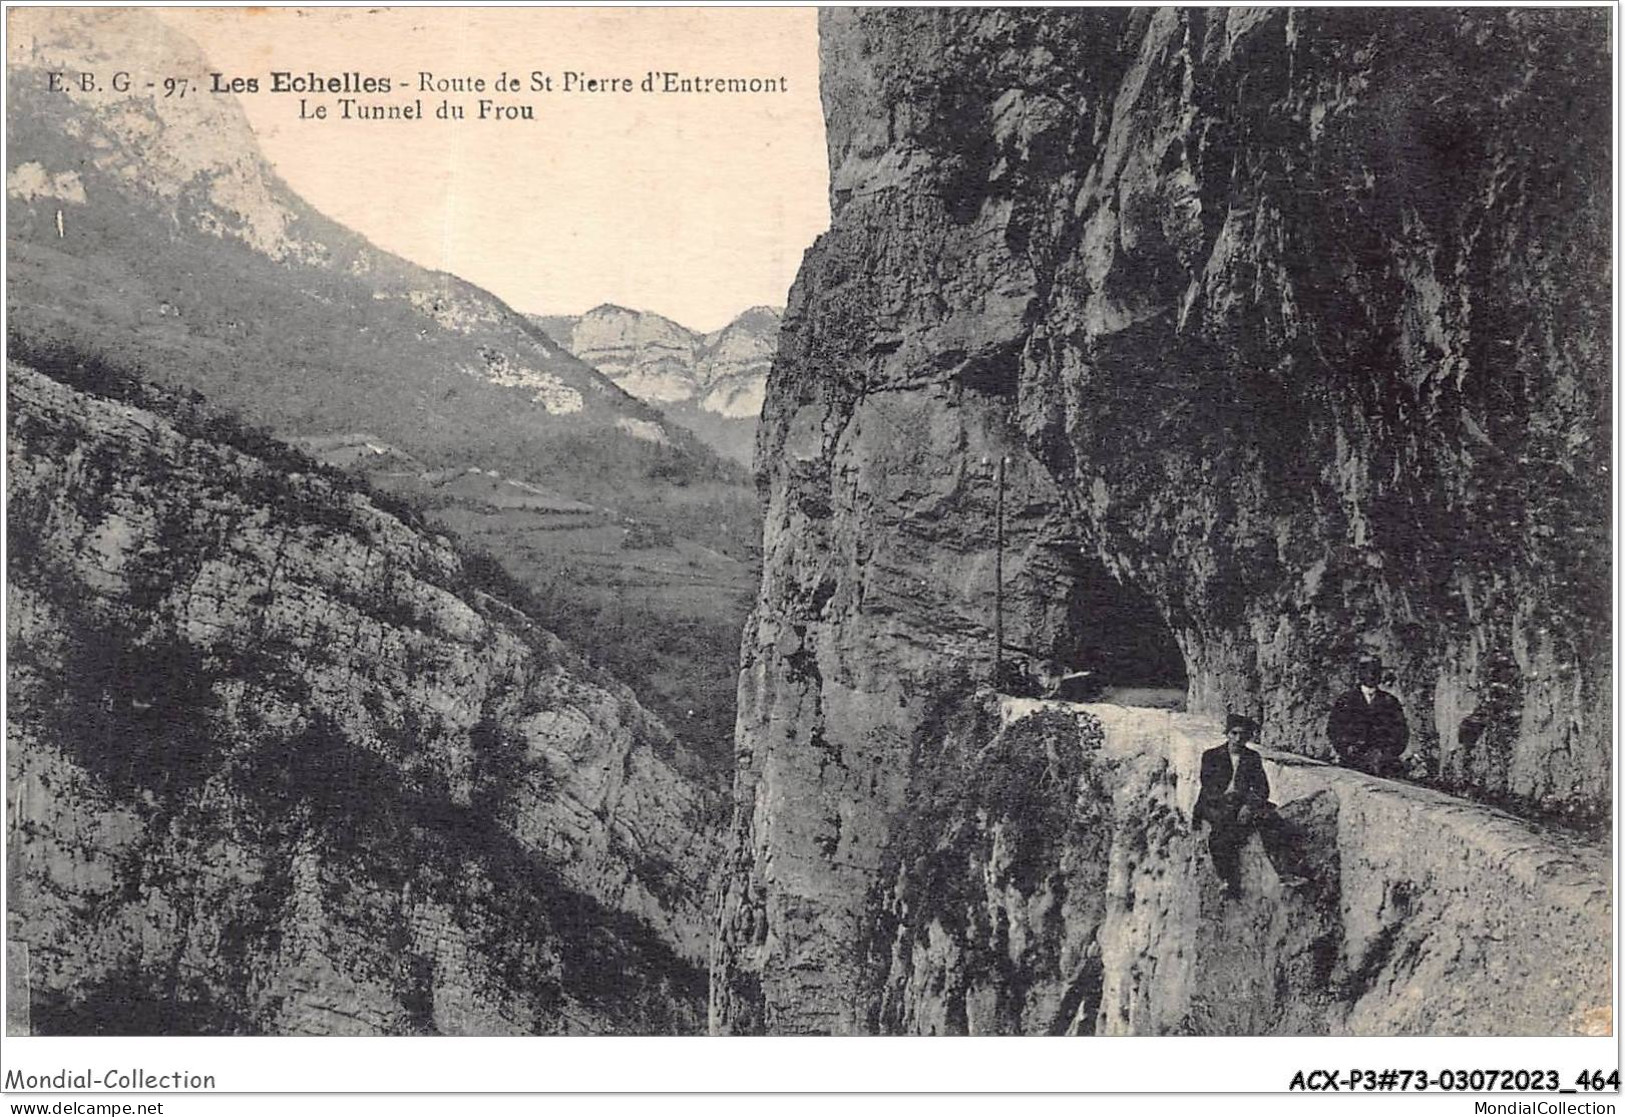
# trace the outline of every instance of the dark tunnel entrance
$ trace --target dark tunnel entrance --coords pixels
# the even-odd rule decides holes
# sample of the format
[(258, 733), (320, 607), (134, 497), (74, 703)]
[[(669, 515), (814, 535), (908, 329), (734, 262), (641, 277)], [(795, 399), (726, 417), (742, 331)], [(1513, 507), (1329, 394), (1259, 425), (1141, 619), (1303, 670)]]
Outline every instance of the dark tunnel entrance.
[(1131, 705), (1183, 707), (1187, 684), (1184, 658), (1170, 629), (1148, 595), (1112, 576), (1098, 560), (1080, 556), (1074, 559), (1064, 629), (1058, 634), (1052, 657), (1052, 689), (1056, 696), (1077, 701), (1111, 700)]

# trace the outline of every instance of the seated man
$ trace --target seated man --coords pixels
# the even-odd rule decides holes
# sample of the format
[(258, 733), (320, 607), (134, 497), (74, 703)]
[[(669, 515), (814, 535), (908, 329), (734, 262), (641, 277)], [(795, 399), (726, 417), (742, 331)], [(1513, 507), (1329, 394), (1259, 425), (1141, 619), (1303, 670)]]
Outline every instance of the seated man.
[(1200, 792), (1193, 812), (1197, 821), (1209, 824), (1209, 846), (1214, 866), (1223, 883), (1227, 899), (1240, 896), (1240, 853), (1249, 833), (1258, 830), (1268, 856), (1284, 884), (1302, 883), (1287, 849), (1282, 824), (1269, 798), (1270, 788), (1259, 753), (1247, 746), (1256, 736), (1259, 726), (1252, 719), (1231, 713), (1226, 720), (1226, 744), (1206, 751), (1202, 756)]
[(1394, 777), (1405, 775), (1404, 755), (1408, 740), (1408, 727), (1402, 707), (1394, 695), (1380, 688), (1383, 672), (1382, 660), (1368, 654), (1359, 660), (1356, 667), (1357, 686), (1346, 691), (1335, 700), (1328, 718), (1327, 731), (1329, 741), (1342, 764), (1377, 776)]

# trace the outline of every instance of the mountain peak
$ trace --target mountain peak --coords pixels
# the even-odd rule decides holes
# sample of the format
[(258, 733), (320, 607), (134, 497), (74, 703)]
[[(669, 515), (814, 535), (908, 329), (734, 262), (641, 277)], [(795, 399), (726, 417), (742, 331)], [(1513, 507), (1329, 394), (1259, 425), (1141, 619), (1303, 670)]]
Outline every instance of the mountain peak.
[[(463, 462), (476, 445), (482, 463), (533, 481), (568, 472), (572, 483), (596, 494), (606, 479), (560, 449), (562, 435), (630, 440), (625, 422), (655, 422), (646, 408), (534, 328), (496, 297), (445, 272), (432, 271), (392, 255), (313, 209), (275, 173), (234, 96), (166, 98), (138, 82), (124, 95), (82, 93), (74, 81), (52, 93), (42, 74), (112, 72), (108, 43), (123, 43), (131, 54), (116, 61), (133, 72), (190, 73), (208, 66), (185, 33), (148, 14), (31, 9), (10, 18), (8, 257), (16, 269), (8, 290), (13, 322), (23, 334), (98, 347), (115, 335), (121, 351), (168, 383), (200, 390), (217, 404), (291, 436), (365, 430), (429, 466)], [(703, 473), (723, 465), (673, 427), (667, 437)], [(274, 334), (242, 327), (269, 316), (295, 327)], [(116, 299), (88, 295), (103, 288), (118, 292)]]
[(628, 315), (640, 317), (645, 316), (646, 312), (609, 302), (604, 302), (593, 307), (579, 317), (586, 318), (614, 315)]
[(714, 346), (738, 336), (776, 335), (783, 318), (782, 310), (768, 305), (756, 305), (745, 310), (724, 326), (706, 336), (707, 344)]
[(594, 366), (629, 394), (658, 406), (715, 450), (748, 467), (753, 452), (755, 427), (764, 396), (766, 378), (776, 347), (783, 310), (762, 303), (748, 308), (719, 330), (703, 334), (656, 313), (632, 310), (606, 301), (579, 316), (530, 315), (530, 320), (584, 361)]

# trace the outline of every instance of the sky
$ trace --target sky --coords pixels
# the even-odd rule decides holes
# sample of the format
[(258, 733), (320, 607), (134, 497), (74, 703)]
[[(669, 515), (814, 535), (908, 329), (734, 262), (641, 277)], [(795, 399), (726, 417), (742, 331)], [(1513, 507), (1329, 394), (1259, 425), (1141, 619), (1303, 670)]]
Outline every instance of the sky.
[[(267, 155), (282, 177), (313, 206), (388, 250), (479, 284), (526, 313), (579, 313), (606, 302), (658, 312), (694, 329), (716, 329), (753, 304), (783, 305), (803, 252), (828, 225), (827, 167), (818, 90), (815, 8), (288, 9), (167, 9), (161, 16), (194, 39), (223, 78), (258, 77), (261, 91), (238, 97)], [(299, 96), (269, 92), (272, 70), (390, 76), (394, 87), (386, 96), (355, 95), (357, 101), (404, 106), (421, 97), (427, 120), (299, 119)], [(639, 80), (648, 71), (784, 79), (785, 93), (658, 95), (563, 91), (564, 72)], [(552, 75), (553, 92), (498, 93), (489, 86), (504, 71), (528, 80), (532, 70)], [(485, 78), (484, 93), (421, 92), (416, 85), (424, 70), (442, 78)], [(532, 106), (534, 120), (480, 121), (475, 116), (479, 98)], [(433, 111), (447, 95), (469, 109), (463, 121), (433, 120)], [(337, 114), (336, 95), (307, 96)]]

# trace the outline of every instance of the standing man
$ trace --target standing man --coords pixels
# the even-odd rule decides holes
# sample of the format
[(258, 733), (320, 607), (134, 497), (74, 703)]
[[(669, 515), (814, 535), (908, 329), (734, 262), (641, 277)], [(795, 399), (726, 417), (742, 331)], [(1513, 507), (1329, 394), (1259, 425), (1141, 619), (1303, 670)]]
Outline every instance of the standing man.
[(1334, 702), (1327, 723), (1328, 738), (1341, 764), (1378, 776), (1395, 777), (1404, 775), (1403, 755), (1408, 744), (1408, 726), (1400, 703), (1394, 695), (1380, 688), (1383, 674), (1383, 662), (1374, 655), (1361, 656), (1356, 667), (1357, 686), (1340, 695)]
[(1240, 897), (1240, 853), (1250, 832), (1257, 830), (1265, 845), (1265, 851), (1284, 883), (1294, 884), (1302, 882), (1285, 847), (1284, 834), (1273, 804), (1269, 801), (1270, 789), (1260, 754), (1248, 746), (1256, 737), (1259, 725), (1250, 718), (1232, 713), (1227, 718), (1224, 745), (1205, 751), (1202, 757), (1200, 790), (1193, 813), (1197, 821), (1209, 824), (1209, 847), (1216, 872), (1223, 882), (1226, 899)]

